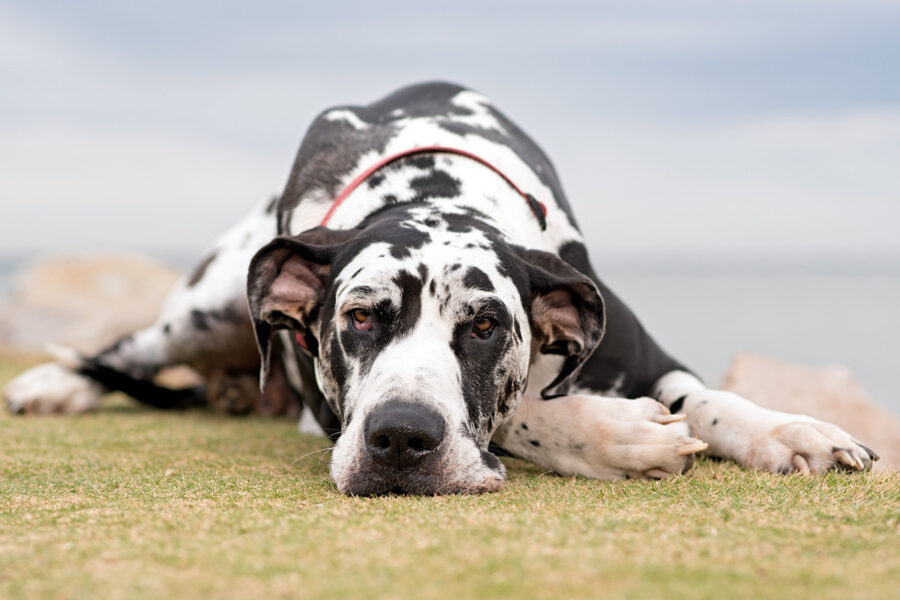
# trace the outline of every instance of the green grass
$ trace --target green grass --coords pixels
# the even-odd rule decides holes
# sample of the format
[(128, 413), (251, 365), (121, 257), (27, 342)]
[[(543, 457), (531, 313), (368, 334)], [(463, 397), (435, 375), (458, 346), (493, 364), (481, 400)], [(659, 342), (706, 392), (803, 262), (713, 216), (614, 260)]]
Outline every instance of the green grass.
[[(483, 496), (350, 498), (339, 496), (327, 476), (327, 442), (297, 433), (291, 421), (227, 418), (204, 413), (170, 414), (146, 411), (114, 395), (100, 413), (77, 417), (0, 418), (0, 598), (59, 598), (497, 598), (648, 598), (896, 598), (900, 587), (900, 476), (830, 474), (822, 478), (782, 477), (746, 472), (728, 464), (702, 460), (687, 476), (664, 482), (601, 482), (553, 476), (523, 462), (505, 459), (510, 480), (502, 492)], [(24, 367), (29, 360), (0, 356), (0, 384)]]

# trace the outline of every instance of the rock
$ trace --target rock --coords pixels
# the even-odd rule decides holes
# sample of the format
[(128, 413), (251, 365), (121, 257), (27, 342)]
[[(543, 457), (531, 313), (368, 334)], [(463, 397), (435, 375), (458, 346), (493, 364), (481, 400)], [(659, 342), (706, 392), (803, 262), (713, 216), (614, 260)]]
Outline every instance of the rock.
[[(0, 302), (0, 348), (21, 352), (41, 351), (49, 343), (67, 346), (86, 353), (97, 351), (122, 335), (149, 325), (156, 319), (165, 296), (179, 278), (176, 271), (145, 256), (115, 256), (43, 259), (29, 264), (15, 276), (10, 290)], [(809, 415), (836, 424), (879, 453), (881, 457), (875, 468), (880, 471), (900, 471), (900, 418), (872, 401), (846, 367), (811, 368), (789, 364), (767, 357), (738, 353), (725, 375), (722, 386), (768, 408)], [(163, 383), (179, 387), (198, 383), (196, 374), (185, 368), (164, 373)]]
[(28, 264), (15, 275), (9, 291), (0, 302), (0, 347), (21, 351), (43, 350), (48, 342), (71, 347), (83, 352), (97, 351), (122, 335), (151, 324), (157, 316), (164, 298), (179, 277), (176, 271), (149, 258), (138, 256), (103, 256), (43, 259)]
[(900, 418), (870, 399), (848, 368), (837, 366), (814, 368), (794, 365), (766, 357), (742, 353), (736, 356), (726, 373), (721, 387), (739, 394), (767, 408), (808, 415), (837, 425), (877, 452), (882, 457), (875, 465), (875, 471), (900, 471)]

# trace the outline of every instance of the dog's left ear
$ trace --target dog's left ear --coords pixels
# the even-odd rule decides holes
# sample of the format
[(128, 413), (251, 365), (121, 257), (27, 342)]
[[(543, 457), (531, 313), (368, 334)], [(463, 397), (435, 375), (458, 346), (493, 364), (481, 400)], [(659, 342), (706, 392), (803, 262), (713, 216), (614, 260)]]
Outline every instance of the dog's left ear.
[(525, 264), (527, 270), (531, 296), (530, 301), (533, 349), (542, 354), (558, 354), (566, 357), (559, 374), (541, 393), (543, 398), (548, 399), (568, 394), (572, 385), (584, 364), (594, 351), (602, 338), (605, 330), (605, 309), (603, 299), (595, 283), (589, 278), (555, 255), (537, 250), (520, 250), (518, 254)]
[(334, 230), (318, 226), (295, 237), (279, 236), (258, 251), (251, 261), (248, 272), (247, 295), (256, 338), (261, 358), (260, 387), (264, 388), (269, 373), (272, 336), (279, 329), (291, 329), (307, 350), (315, 356), (317, 343), (310, 333), (310, 327), (317, 317), (325, 296), (331, 274), (332, 262), (339, 249), (357, 234), (358, 230)]

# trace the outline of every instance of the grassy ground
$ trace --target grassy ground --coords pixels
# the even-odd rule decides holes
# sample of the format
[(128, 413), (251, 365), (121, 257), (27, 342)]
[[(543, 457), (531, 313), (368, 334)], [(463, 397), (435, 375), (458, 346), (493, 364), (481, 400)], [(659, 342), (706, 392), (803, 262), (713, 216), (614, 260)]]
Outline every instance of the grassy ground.
[[(476, 497), (354, 499), (339, 496), (327, 477), (327, 445), (323, 440), (298, 434), (290, 421), (223, 418), (205, 413), (165, 414), (144, 410), (114, 396), (100, 413), (78, 417), (14, 418), (0, 415), (0, 598), (275, 598), (299, 596), (306, 598), (557, 598), (561, 597), (896, 598), (900, 580), (900, 475), (828, 475), (822, 478), (780, 477), (744, 472), (728, 464), (702, 461), (687, 476), (664, 482), (598, 482), (553, 476), (523, 462), (505, 459), (511, 477), (503, 492)], [(26, 365), (27, 359), (0, 356), (0, 384)]]

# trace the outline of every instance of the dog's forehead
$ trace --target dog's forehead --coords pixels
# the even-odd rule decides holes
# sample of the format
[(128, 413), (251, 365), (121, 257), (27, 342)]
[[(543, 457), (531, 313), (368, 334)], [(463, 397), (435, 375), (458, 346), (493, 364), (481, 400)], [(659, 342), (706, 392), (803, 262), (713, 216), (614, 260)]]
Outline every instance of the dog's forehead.
[(336, 291), (340, 301), (350, 295), (362, 296), (367, 295), (397, 297), (401, 292), (400, 286), (412, 276), (433, 296), (441, 295), (445, 300), (452, 296), (491, 293), (513, 303), (517, 298), (517, 288), (504, 266), (488, 230), (472, 226), (462, 227), (451, 219), (438, 220), (430, 216), (398, 222), (390, 234), (381, 239), (376, 238), (359, 248), (337, 276), (340, 282)]

